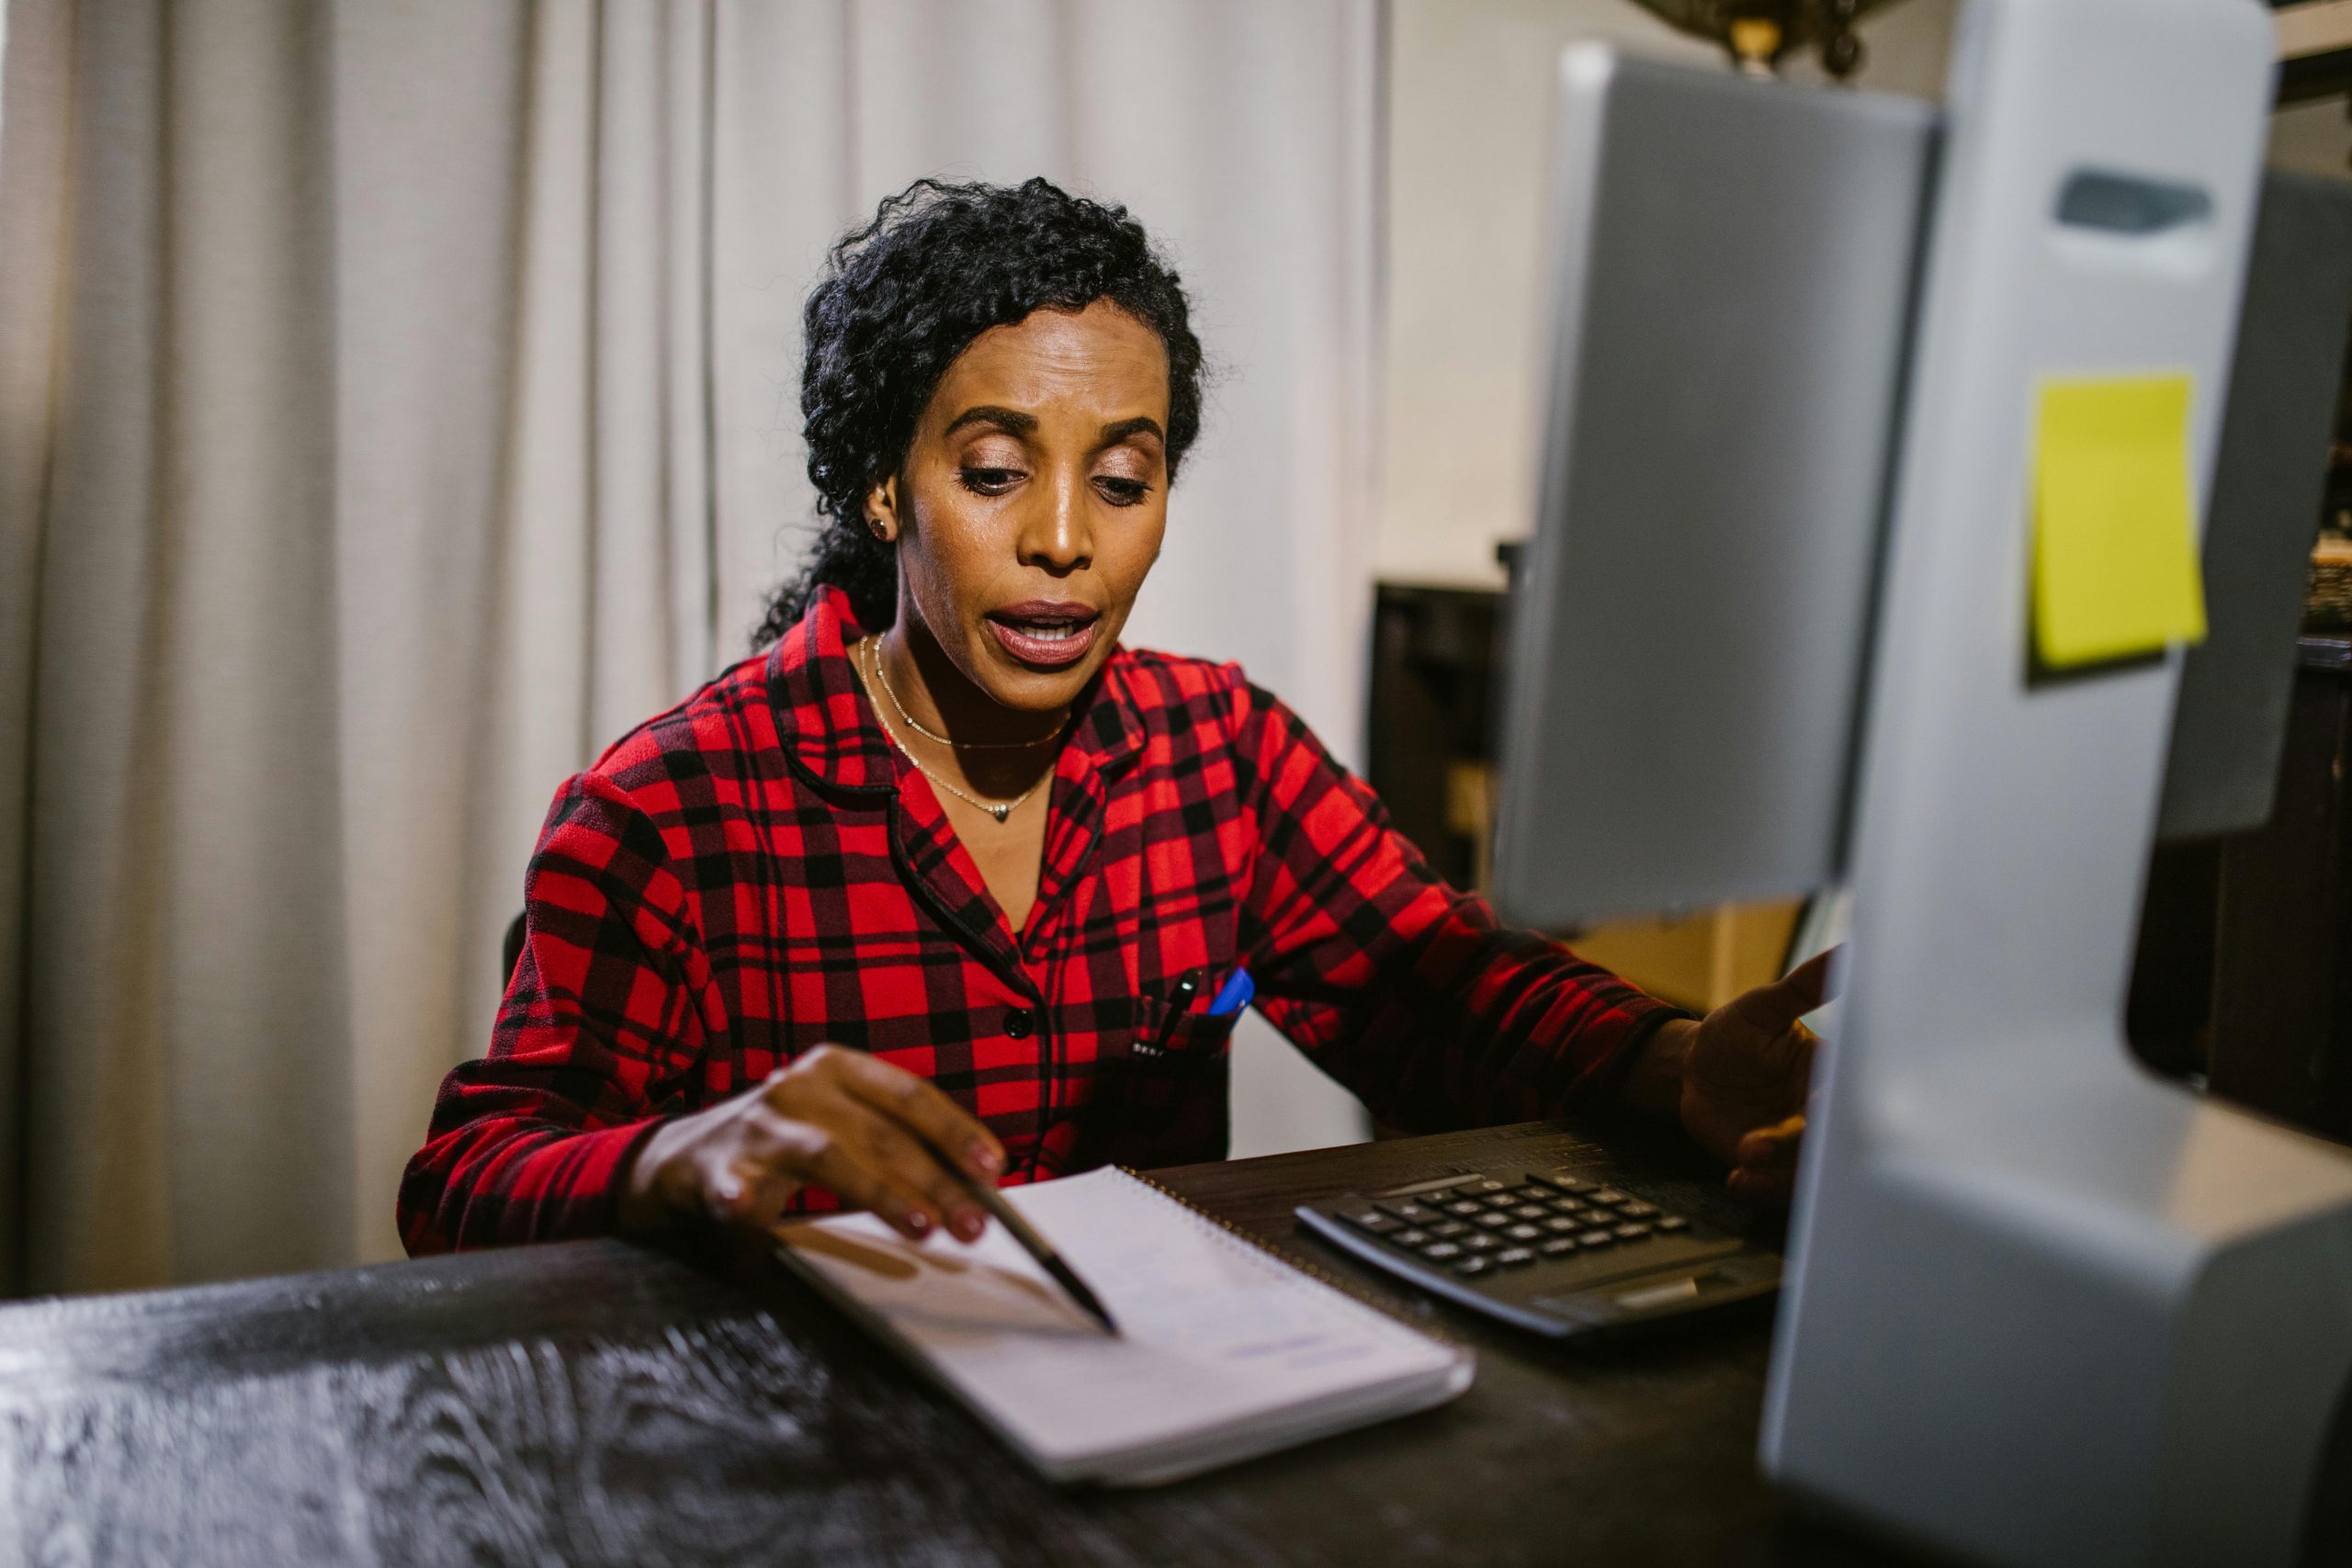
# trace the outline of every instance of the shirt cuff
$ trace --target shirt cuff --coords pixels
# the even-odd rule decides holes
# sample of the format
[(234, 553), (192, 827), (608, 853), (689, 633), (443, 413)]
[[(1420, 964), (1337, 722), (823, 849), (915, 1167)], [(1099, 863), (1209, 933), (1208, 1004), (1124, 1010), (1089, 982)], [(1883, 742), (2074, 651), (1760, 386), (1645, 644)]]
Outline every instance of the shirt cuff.
[(1606, 1056), (1588, 1072), (1578, 1089), (1588, 1103), (1621, 1105), (1625, 1085), (1643, 1049), (1658, 1030), (1671, 1021), (1697, 1021), (1698, 1015), (1679, 1007), (1652, 998), (1652, 1007), (1636, 1019), (1624, 1036)]
[(655, 1117), (608, 1127), (569, 1134), (550, 1140), (532, 1154), (519, 1178), (519, 1190), (534, 1195), (524, 1206), (527, 1222), (503, 1240), (559, 1241), (613, 1235), (619, 1230), (619, 1211), (626, 1179), (637, 1153), (665, 1119)]

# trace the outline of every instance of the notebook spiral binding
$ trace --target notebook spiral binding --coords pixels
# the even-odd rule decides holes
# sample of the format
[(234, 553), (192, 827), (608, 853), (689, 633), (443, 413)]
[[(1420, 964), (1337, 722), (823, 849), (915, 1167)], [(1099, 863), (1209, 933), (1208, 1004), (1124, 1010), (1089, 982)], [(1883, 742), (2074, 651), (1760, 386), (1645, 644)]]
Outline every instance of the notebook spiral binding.
[(1419, 1335), (1457, 1350), (1464, 1348), (1459, 1339), (1430, 1321), (1410, 1317), (1391, 1302), (1382, 1299), (1362, 1285), (1331, 1273), (1313, 1262), (1289, 1253), (1269, 1242), (1243, 1231), (1226, 1219), (1203, 1210), (1143, 1173), (1122, 1164), (1114, 1168), (1125, 1176), (1166, 1198), (1242, 1245), (1310, 1278)]

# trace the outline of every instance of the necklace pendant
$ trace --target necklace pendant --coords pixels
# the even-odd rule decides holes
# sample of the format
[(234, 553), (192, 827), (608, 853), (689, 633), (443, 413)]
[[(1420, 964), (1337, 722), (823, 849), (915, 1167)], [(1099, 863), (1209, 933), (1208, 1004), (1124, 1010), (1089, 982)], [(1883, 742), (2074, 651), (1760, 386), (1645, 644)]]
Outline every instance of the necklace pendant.
[(1012, 807), (1008, 804), (995, 804), (986, 807), (1000, 825), (1007, 820)]

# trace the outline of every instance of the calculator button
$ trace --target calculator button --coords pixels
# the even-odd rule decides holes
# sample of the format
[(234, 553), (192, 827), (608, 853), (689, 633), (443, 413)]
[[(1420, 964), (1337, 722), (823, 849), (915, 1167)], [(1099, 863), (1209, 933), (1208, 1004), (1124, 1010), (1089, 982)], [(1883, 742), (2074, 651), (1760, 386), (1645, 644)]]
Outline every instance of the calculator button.
[[(1602, 1188), (1589, 1193), (1591, 1201), (1596, 1203), (1614, 1205), (1629, 1201), (1632, 1195), (1613, 1188)], [(1390, 1212), (1396, 1212), (1393, 1205)]]
[(1661, 1233), (1673, 1233), (1687, 1229), (1690, 1222), (1682, 1216), (1670, 1214), (1660, 1217), (1655, 1224), (1655, 1228)]
[(1581, 1246), (1589, 1248), (1605, 1247), (1614, 1242), (1616, 1238), (1611, 1231), (1597, 1229), (1584, 1232), (1577, 1238)]
[(1492, 1252), (1505, 1245), (1494, 1236), (1481, 1233), (1475, 1233), (1462, 1237), (1460, 1243), (1465, 1251), (1476, 1253)]
[(1385, 1235), (1401, 1228), (1402, 1222), (1374, 1210), (1366, 1209), (1343, 1212), (1340, 1217), (1349, 1223), (1375, 1235)]
[(1567, 1216), (1555, 1216), (1543, 1222), (1541, 1229), (1557, 1235), (1572, 1235), (1585, 1227), (1577, 1218)]
[(1495, 1266), (1490, 1260), (1483, 1257), (1471, 1257), (1453, 1265), (1453, 1272), (1458, 1276), (1474, 1278), (1492, 1271)]
[(1512, 1223), (1509, 1215), (1503, 1213), (1489, 1211), (1483, 1211), (1476, 1216), (1473, 1223), (1482, 1227), (1492, 1230), (1504, 1228)]
[(1511, 1247), (1494, 1254), (1494, 1261), (1504, 1267), (1514, 1267), (1531, 1264), (1535, 1260), (1535, 1253), (1524, 1247)]
[(1548, 1175), (1543, 1179), (1549, 1184), (1565, 1192), (1574, 1195), (1583, 1195), (1595, 1191), (1600, 1184), (1580, 1178), (1576, 1173), (1564, 1170)]
[(1487, 1179), (1469, 1183), (1467, 1189), (1472, 1191), (1497, 1192), (1505, 1190), (1505, 1183), (1495, 1179)]
[(1452, 1242), (1439, 1241), (1430, 1244), (1419, 1250), (1423, 1258), (1433, 1262), (1448, 1262), (1463, 1256), (1463, 1249)]
[(1408, 1228), (1391, 1233), (1386, 1238), (1392, 1244), (1402, 1247), (1416, 1248), (1425, 1246), (1436, 1239), (1427, 1231), (1417, 1228)]
[(1629, 1219), (1647, 1219), (1658, 1213), (1658, 1210), (1655, 1205), (1640, 1201), (1633, 1201), (1618, 1205), (1618, 1213)]
[(1547, 1217), (1550, 1210), (1541, 1205), (1530, 1203), (1521, 1205), (1510, 1211), (1513, 1216), (1522, 1221), (1533, 1221)]
[(1651, 1234), (1651, 1226), (1645, 1223), (1634, 1222), (1621, 1224), (1615, 1227), (1614, 1233), (1620, 1240), (1630, 1242), (1645, 1238)]
[(1439, 1218), (1435, 1212), (1417, 1202), (1409, 1201), (1388, 1201), (1378, 1206), (1398, 1220), (1413, 1224), (1419, 1224)]
[(1463, 1218), (1469, 1218), (1486, 1212), (1484, 1203), (1473, 1199), (1463, 1199), (1444, 1204), (1446, 1212)]
[(1431, 1235), (1442, 1238), (1449, 1238), (1458, 1236), (1464, 1233), (1469, 1227), (1457, 1221), (1449, 1220), (1436, 1223), (1426, 1227)]
[(1523, 1223), (1512, 1225), (1500, 1234), (1512, 1240), (1524, 1243), (1541, 1240), (1544, 1233), (1536, 1225)]
[(1571, 1254), (1577, 1250), (1577, 1242), (1571, 1236), (1557, 1236), (1544, 1241), (1535, 1248), (1540, 1255), (1548, 1258), (1555, 1258)]

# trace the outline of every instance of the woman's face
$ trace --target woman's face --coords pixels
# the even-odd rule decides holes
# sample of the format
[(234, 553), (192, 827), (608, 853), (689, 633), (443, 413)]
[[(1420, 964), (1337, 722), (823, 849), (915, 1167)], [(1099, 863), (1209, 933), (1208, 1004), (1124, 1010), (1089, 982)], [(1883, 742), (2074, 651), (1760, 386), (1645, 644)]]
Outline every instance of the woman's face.
[(1066, 707), (1109, 657), (1163, 539), (1167, 485), (1165, 434), (1170, 391), (1165, 353), (1158, 334), (1115, 306), (1101, 300), (1077, 312), (1043, 310), (978, 337), (947, 369), (922, 416), (901, 474), (876, 487), (867, 499), (867, 515), (891, 526), (897, 543), (901, 624), (920, 626), (971, 685), (1001, 706), (1040, 713)]

